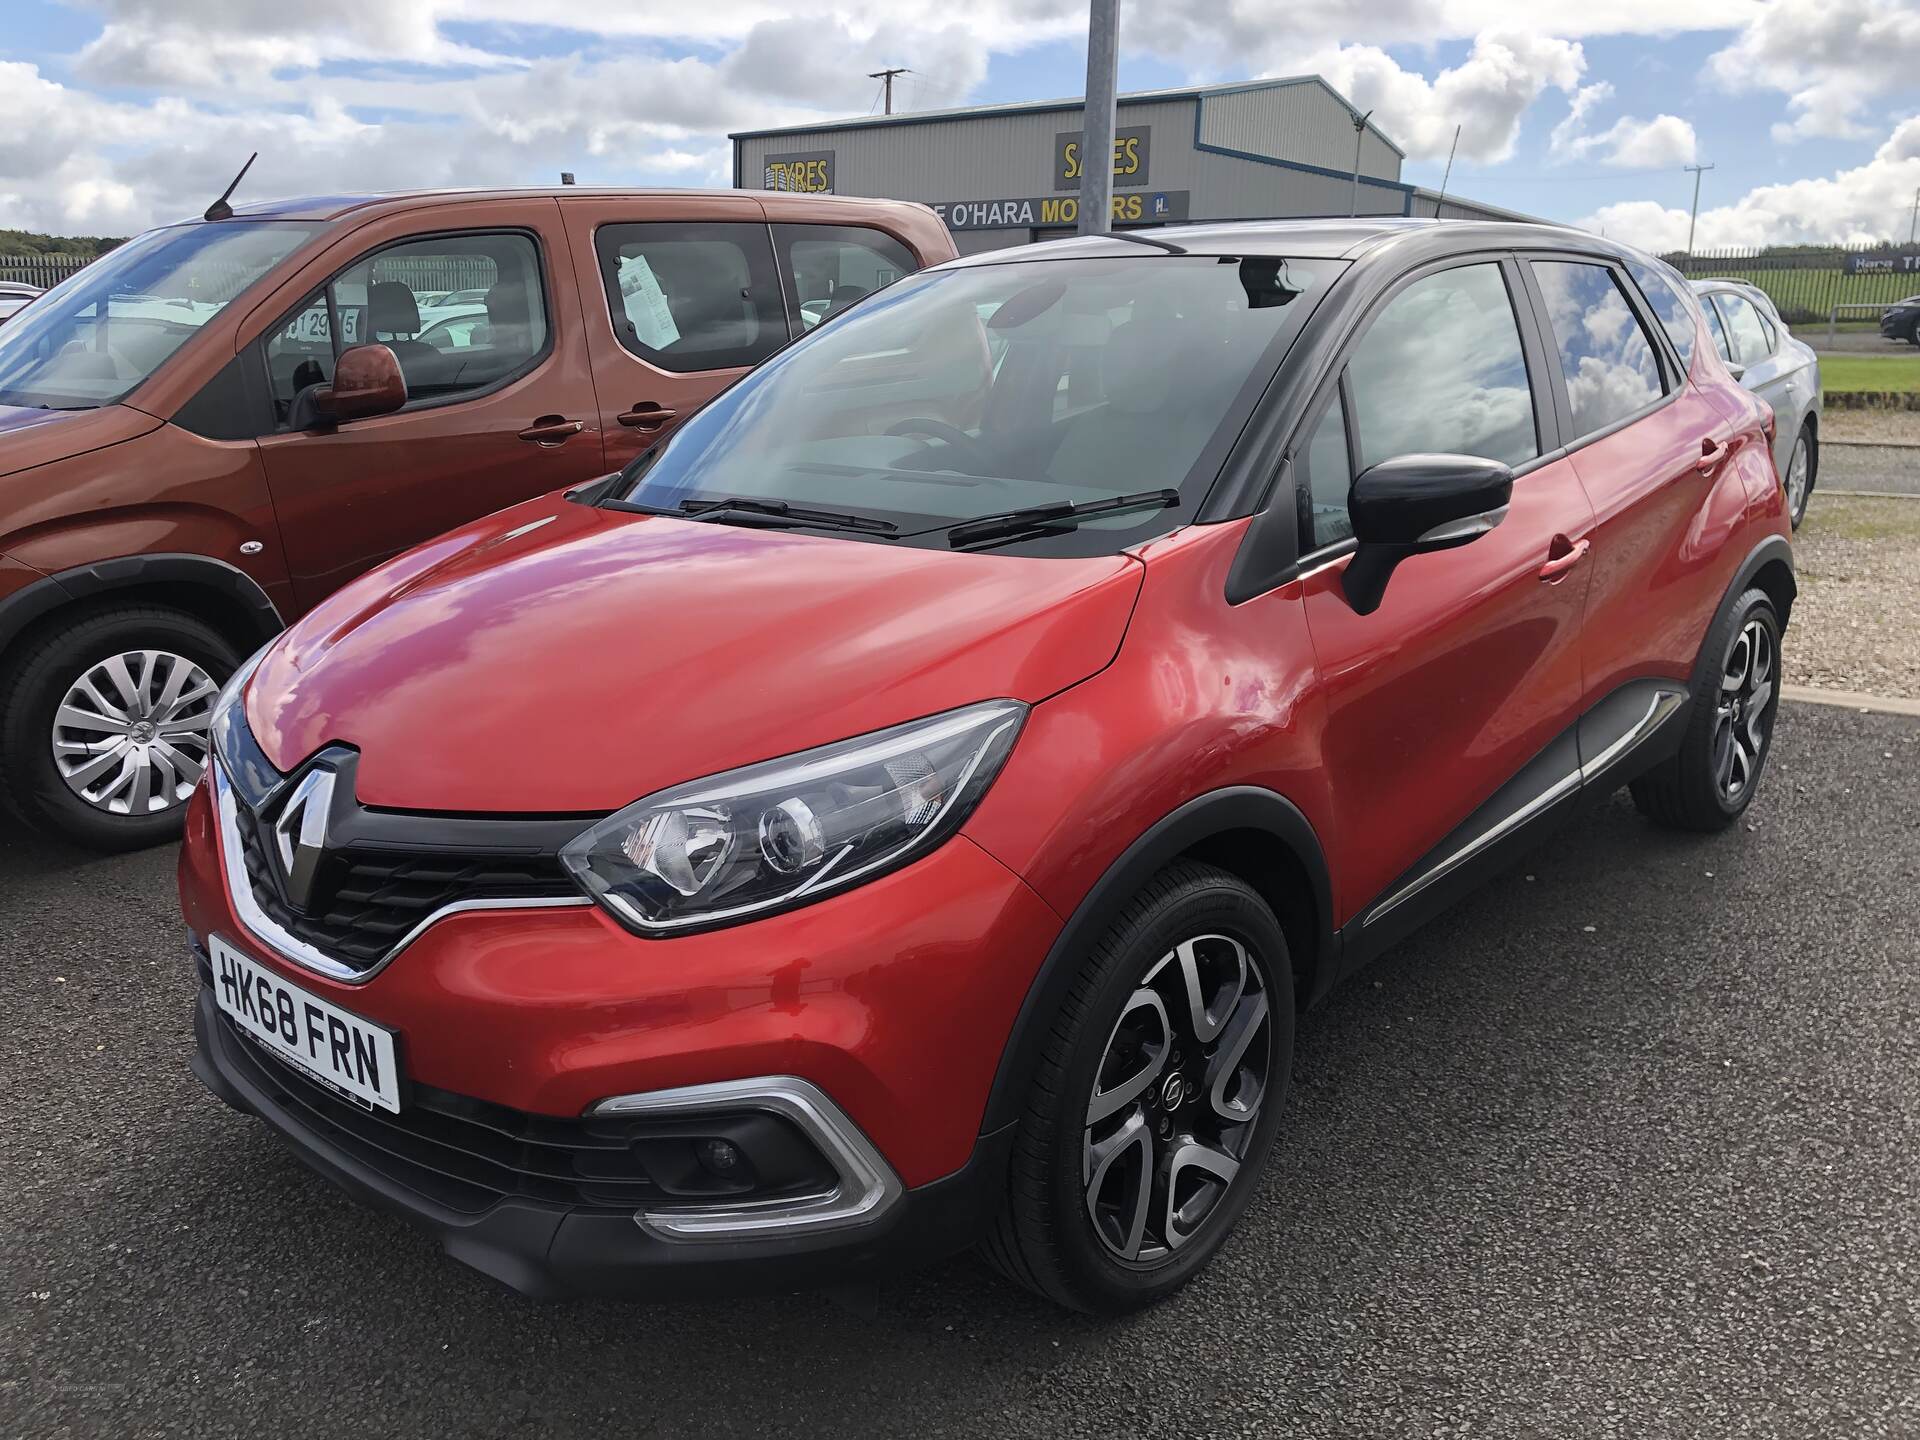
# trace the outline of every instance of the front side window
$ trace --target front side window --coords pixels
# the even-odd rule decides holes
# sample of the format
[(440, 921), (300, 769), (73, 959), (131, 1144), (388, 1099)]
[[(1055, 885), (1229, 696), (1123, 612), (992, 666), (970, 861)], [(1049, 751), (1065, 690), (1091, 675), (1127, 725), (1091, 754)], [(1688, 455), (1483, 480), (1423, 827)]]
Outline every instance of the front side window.
[(1712, 302), (1724, 318), (1736, 360), (1746, 366), (1755, 365), (1769, 356), (1773, 349), (1755, 307), (1742, 296), (1723, 291), (1712, 295)]
[(1626, 263), (1628, 270), (1671, 339), (1681, 359), (1683, 368), (1690, 370), (1697, 336), (1697, 326), (1693, 309), (1683, 297), (1677, 284), (1652, 265), (1629, 258)]
[(1352, 475), (1345, 421), (1345, 409), (1338, 391), (1311, 431), (1306, 446), (1297, 463), (1304, 465), (1304, 484), (1301, 492), (1305, 499), (1309, 550), (1335, 544), (1352, 537), (1349, 503)]
[(52, 289), (0, 330), (0, 403), (44, 409), (91, 409), (126, 397), (227, 304), (250, 288), (315, 232), (316, 226), (285, 222), (224, 221), (156, 229), (126, 243)]
[(337, 354), (352, 346), (378, 342), (393, 351), (407, 384), (409, 401), (445, 402), (482, 392), (530, 368), (547, 351), (549, 333), (536, 241), (523, 233), (437, 235), (382, 248), (353, 263), (284, 320), (265, 342), (265, 358), (278, 422), (286, 422), (294, 397), (311, 385), (330, 383)]
[(1476, 456), (1518, 466), (1540, 454), (1532, 396), (1517, 319), (1499, 266), (1489, 261), (1442, 271), (1406, 285), (1372, 321), (1347, 365), (1358, 453), (1353, 462), (1358, 471), (1403, 454), (1428, 452)]
[(791, 323), (797, 335), (918, 268), (910, 251), (894, 238), (872, 228), (784, 224), (773, 227), (776, 252), (792, 309)]
[[(1293, 336), (1342, 266), (1339, 262), (1148, 255), (1138, 257), (1004, 262), (910, 275), (801, 339), (707, 405), (669, 439), (629, 467), (620, 495), (633, 504), (669, 511), (731, 497), (883, 519), (899, 534), (933, 536), (958, 522), (1042, 504), (1077, 503), (1172, 487), (1194, 504), (1211, 482)], [(1082, 553), (1114, 549), (1178, 511), (1151, 508), (1089, 521), (1059, 545)]]
[(660, 222), (604, 226), (596, 234), (596, 246), (615, 331), (624, 349), (665, 370), (685, 373), (756, 365), (788, 341), (788, 327), (764, 224)]
[(1660, 398), (1665, 391), (1654, 348), (1610, 268), (1596, 263), (1535, 261), (1532, 268), (1547, 306), (1550, 330), (1558, 349), (1562, 373), (1573, 422), (1572, 440), (1590, 435), (1635, 415)]

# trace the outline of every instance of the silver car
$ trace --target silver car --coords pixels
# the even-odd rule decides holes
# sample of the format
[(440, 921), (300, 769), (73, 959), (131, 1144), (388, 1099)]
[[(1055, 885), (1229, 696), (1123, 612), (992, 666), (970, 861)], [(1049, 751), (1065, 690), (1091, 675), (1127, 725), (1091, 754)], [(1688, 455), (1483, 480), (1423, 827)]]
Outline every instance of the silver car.
[(1691, 282), (1701, 302), (1709, 328), (1730, 371), (1748, 388), (1768, 400), (1776, 415), (1775, 456), (1794, 528), (1800, 527), (1816, 477), (1819, 457), (1818, 434), (1823, 395), (1816, 351), (1790, 334), (1769, 297), (1755, 286), (1739, 280), (1707, 279)]

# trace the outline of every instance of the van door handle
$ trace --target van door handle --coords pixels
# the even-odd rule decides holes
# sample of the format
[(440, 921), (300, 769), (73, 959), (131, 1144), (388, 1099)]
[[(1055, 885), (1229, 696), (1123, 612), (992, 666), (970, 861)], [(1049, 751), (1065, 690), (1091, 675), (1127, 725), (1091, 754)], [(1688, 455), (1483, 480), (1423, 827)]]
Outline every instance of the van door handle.
[(660, 427), (676, 418), (677, 413), (674, 409), (661, 407), (651, 403), (643, 402), (617, 415), (617, 422), (623, 426), (641, 429), (652, 429)]
[(1702, 440), (1701, 455), (1696, 464), (1697, 471), (1704, 475), (1712, 473), (1726, 457), (1730, 448), (1725, 442), (1709, 437)]
[(531, 426), (518, 432), (518, 439), (548, 447), (560, 445), (568, 438), (584, 430), (584, 421), (568, 421), (559, 416), (542, 416)]
[(1584, 538), (1571, 544), (1564, 553), (1553, 556), (1541, 565), (1538, 574), (1540, 579), (1549, 583), (1557, 582), (1586, 556), (1590, 548), (1590, 540)]

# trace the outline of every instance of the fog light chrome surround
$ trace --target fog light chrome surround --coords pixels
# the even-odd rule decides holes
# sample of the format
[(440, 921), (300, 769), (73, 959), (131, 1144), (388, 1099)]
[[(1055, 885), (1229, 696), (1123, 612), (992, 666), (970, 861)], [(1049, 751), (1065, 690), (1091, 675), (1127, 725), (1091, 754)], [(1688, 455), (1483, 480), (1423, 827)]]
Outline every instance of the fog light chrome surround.
[(728, 1241), (792, 1238), (872, 1224), (891, 1210), (905, 1192), (902, 1184), (880, 1153), (841, 1109), (818, 1087), (795, 1076), (770, 1076), (720, 1082), (612, 1097), (594, 1104), (588, 1113), (597, 1116), (665, 1115), (684, 1116), (755, 1110), (780, 1116), (795, 1124), (818, 1149), (838, 1177), (832, 1189), (816, 1194), (726, 1205), (656, 1206), (636, 1211), (634, 1218), (641, 1228), (660, 1239), (677, 1242)]

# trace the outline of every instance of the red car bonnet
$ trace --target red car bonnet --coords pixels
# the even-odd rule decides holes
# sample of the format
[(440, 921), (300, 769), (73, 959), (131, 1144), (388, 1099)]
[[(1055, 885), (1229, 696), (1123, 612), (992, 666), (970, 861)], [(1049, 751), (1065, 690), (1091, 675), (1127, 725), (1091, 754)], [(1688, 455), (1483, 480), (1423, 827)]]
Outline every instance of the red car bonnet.
[(1124, 555), (1065, 560), (976, 554), (609, 512), (550, 497), (501, 512), (399, 557), (342, 590), (293, 627), (250, 682), (248, 717), (268, 757), (284, 771), (334, 741), (360, 749), (357, 798), (370, 806), (450, 812), (579, 813), (610, 811), (671, 784), (856, 735), (982, 699), (1007, 696), (1034, 703), (1104, 668), (1116, 653), (1141, 583), (1141, 562)]

